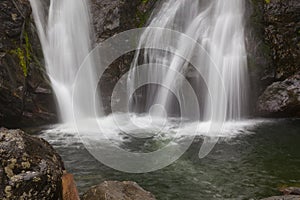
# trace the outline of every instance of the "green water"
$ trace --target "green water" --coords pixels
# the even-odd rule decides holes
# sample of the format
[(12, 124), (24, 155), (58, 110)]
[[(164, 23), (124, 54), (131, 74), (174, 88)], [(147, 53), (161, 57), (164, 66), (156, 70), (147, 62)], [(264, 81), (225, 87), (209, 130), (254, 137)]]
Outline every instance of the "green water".
[(248, 133), (242, 133), (235, 138), (222, 140), (218, 143), (210, 154), (202, 160), (198, 159), (198, 152), (202, 142), (201, 138), (196, 139), (188, 151), (177, 161), (171, 165), (165, 168), (155, 172), (143, 174), (128, 174), (111, 169), (105, 166), (96, 160), (79, 144), (74, 146), (62, 145), (55, 145), (55, 147), (63, 158), (66, 167), (69, 172), (74, 174), (79, 190), (81, 193), (91, 186), (100, 183), (105, 180), (126, 180), (135, 181), (147, 190), (151, 192), (156, 196), (158, 200), (184, 200), (217, 199), (258, 199), (279, 194), (278, 187), (286, 185), (300, 185), (300, 119), (292, 120), (277, 120), (271, 123), (261, 124), (248, 130)]

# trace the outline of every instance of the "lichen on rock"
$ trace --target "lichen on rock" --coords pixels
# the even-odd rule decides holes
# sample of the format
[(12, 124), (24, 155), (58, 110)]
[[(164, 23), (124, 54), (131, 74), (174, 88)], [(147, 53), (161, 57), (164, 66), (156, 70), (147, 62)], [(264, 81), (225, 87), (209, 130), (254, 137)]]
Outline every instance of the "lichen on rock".
[(57, 200), (61, 198), (62, 186), (61, 180), (64, 168), (61, 158), (49, 144), (45, 140), (28, 135), (20, 130), (10, 130), (2, 128), (0, 130), (0, 199), (7, 200), (16, 200), (23, 199), (38, 200), (42, 199)]

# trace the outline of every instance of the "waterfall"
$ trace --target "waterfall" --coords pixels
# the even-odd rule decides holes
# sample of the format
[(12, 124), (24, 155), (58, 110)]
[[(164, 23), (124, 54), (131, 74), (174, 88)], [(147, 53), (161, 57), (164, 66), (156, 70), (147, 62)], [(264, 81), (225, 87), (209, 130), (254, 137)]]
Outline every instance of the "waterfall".
[[(175, 30), (183, 33), (195, 40), (206, 50), (207, 54), (196, 55), (199, 61), (205, 69), (203, 70), (206, 81), (206, 91), (204, 89), (202, 78), (193, 71), (192, 73), (196, 80), (193, 84), (195, 91), (202, 94), (198, 101), (203, 104), (202, 120), (211, 120), (215, 121), (222, 120), (220, 116), (225, 116), (227, 120), (238, 120), (246, 115), (247, 107), (247, 90), (248, 86), (247, 73), (247, 60), (244, 33), (244, 0), (212, 0), (208, 2), (193, 0), (167, 0), (162, 3), (159, 11), (151, 18), (148, 27), (157, 27)], [(169, 89), (174, 89), (181, 90), (178, 80), (174, 75), (173, 70), (187, 75), (191, 68), (185, 60), (167, 51), (175, 47), (177, 51), (184, 55), (187, 58), (193, 56), (194, 45), (186, 44), (185, 40), (172, 41), (172, 38), (161, 34), (163, 33), (149, 28), (144, 31), (140, 39), (139, 48), (146, 46), (150, 48), (136, 51), (132, 66), (132, 71), (128, 79), (130, 94), (134, 90), (137, 79), (142, 78), (150, 82), (161, 83)], [(159, 104), (165, 107), (168, 113), (173, 112), (172, 99), (172, 95), (163, 87), (155, 86), (146, 87), (146, 98), (140, 103), (135, 94), (132, 106), (132, 110), (140, 112), (148, 112), (153, 105)], [(149, 64), (149, 69), (147, 74), (140, 74), (137, 66), (145, 63)], [(163, 47), (166, 51), (159, 51), (151, 48), (162, 43), (170, 46)], [(160, 68), (161, 64), (168, 66), (167, 70)], [(212, 68), (216, 66), (219, 76)], [(221, 89), (225, 90), (226, 95), (222, 95)], [(213, 109), (215, 114), (212, 116), (211, 112)], [(223, 80), (218, 80), (220, 75)], [(159, 109), (156, 114), (160, 115)], [(211, 96), (215, 97), (213, 100)]]
[[(170, 113), (176, 113), (176, 103), (170, 89), (183, 90), (180, 80), (174, 75), (174, 71), (184, 74), (188, 79), (192, 79), (191, 84), (198, 96), (199, 105), (201, 112), (201, 120), (206, 121), (210, 120), (217, 121), (225, 115), (227, 120), (240, 120), (246, 113), (248, 80), (247, 79), (247, 59), (245, 47), (244, 28), (244, 0), (212, 0), (208, 2), (200, 0), (165, 0), (160, 3), (159, 8), (151, 17), (148, 26), (140, 38), (139, 47), (135, 54), (130, 71), (127, 85), (129, 94), (134, 93), (137, 79), (145, 79), (151, 83), (162, 83), (165, 87), (153, 85), (146, 86), (144, 95), (133, 95), (131, 110), (141, 113), (150, 111), (157, 115), (162, 115), (161, 110), (155, 105), (160, 104)], [(72, 122), (74, 112), (83, 119), (94, 116), (94, 110), (90, 100), (94, 95), (90, 88), (98, 80), (95, 63), (90, 60), (88, 70), (84, 70), (81, 76), (85, 77), (76, 90), (80, 89), (79, 96), (73, 97), (74, 82), (80, 66), (91, 50), (91, 31), (88, 5), (86, 0), (51, 0), (47, 2), (35, 0), (30, 0), (45, 59), (46, 68), (58, 101), (59, 109), (63, 123)], [(195, 44), (186, 44), (185, 39), (174, 40), (171, 36), (150, 27), (157, 27), (174, 30), (183, 33), (199, 43), (204, 48), (206, 53), (194, 55)], [(187, 61), (175, 54), (167, 51), (174, 49), (186, 58), (197, 57), (204, 72), (200, 76)], [(147, 74), (141, 74), (138, 69), (139, 64), (150, 64)], [(161, 44), (165, 51), (154, 49)], [(223, 89), (227, 95), (221, 94)], [(217, 73), (212, 68), (217, 67)], [(143, 46), (150, 47), (143, 50)], [(187, 102), (189, 97), (184, 97)], [(142, 101), (139, 97), (143, 96)]]
[(47, 72), (57, 99), (61, 118), (63, 123), (73, 123), (73, 112), (79, 113), (82, 118), (92, 116), (94, 111), (92, 105), (90, 105), (90, 99), (94, 98), (93, 91), (90, 90), (92, 84), (97, 80), (95, 76), (95, 68), (93, 62), (89, 62), (89, 70), (85, 70), (86, 74), (82, 74), (85, 78), (84, 83), (80, 83), (80, 92), (80, 97), (73, 99), (72, 94), (75, 79), (80, 66), (91, 50), (91, 34), (89, 10), (86, 0), (52, 0), (48, 1), (34, 0), (30, 0), (35, 21), (44, 55)]

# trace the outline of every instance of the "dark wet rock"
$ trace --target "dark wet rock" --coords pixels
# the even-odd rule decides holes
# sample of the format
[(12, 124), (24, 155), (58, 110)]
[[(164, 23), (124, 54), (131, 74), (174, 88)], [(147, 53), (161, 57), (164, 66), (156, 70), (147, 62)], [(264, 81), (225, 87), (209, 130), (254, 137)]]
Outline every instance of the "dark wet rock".
[[(139, 28), (145, 25), (154, 7), (157, 0), (91, 0), (92, 3), (91, 10), (93, 18), (93, 26), (94, 24), (96, 42), (98, 43), (104, 41), (104, 40), (121, 32), (135, 28)], [(110, 65), (105, 72), (101, 78), (99, 86), (101, 89), (102, 98), (104, 107), (106, 112), (109, 113), (111, 112), (110, 103), (110, 98), (114, 87), (117, 82), (123, 74), (125, 74), (129, 69), (135, 52), (131, 52), (119, 58)]]
[(10, 130), (2, 128), (0, 130), (0, 199), (7, 200), (18, 200), (22, 199), (39, 200), (43, 199), (52, 200), (57, 200), (61, 198), (61, 193), (62, 189), (61, 184), (61, 180), (63, 173), (63, 164), (60, 157), (50, 145), (45, 140), (28, 135), (20, 130)]
[(31, 16), (31, 12), (30, 5), (28, 0), (1, 0), (0, 3), (0, 87), (0, 126), (13, 127), (40, 125), (56, 121), (54, 98), (43, 65), (43, 57), (37, 34)]
[(261, 199), (262, 200), (300, 200), (300, 196), (296, 195), (286, 195), (284, 196), (277, 196)]
[(260, 0), (246, 0), (245, 21), (246, 26), (245, 31), (247, 56), (249, 76), (250, 84), (253, 89), (249, 90), (251, 96), (253, 101), (248, 102), (254, 104), (249, 106), (251, 107), (255, 106), (257, 100), (260, 94), (264, 91), (266, 87), (274, 82), (273, 67), (272, 63), (273, 63), (270, 53), (269, 45), (267, 43), (265, 39), (265, 34), (264, 30), (265, 26), (264, 17), (264, 1)]
[(92, 19), (95, 31), (96, 42), (100, 42), (114, 35), (123, 31), (143, 26), (146, 22), (153, 8), (155, 3), (158, 0), (97, 0), (91, 0), (92, 6), (91, 4)]
[[(246, 32), (245, 30), (248, 56), (248, 60), (249, 74), (251, 82), (251, 87), (250, 94), (253, 104), (251, 107), (257, 104), (258, 97), (265, 91), (267, 87), (271, 85), (275, 82), (282, 81), (299, 71), (300, 67), (300, 48), (299, 43), (300, 39), (299, 35), (300, 21), (300, 2), (296, 0), (248, 0), (246, 7)], [(254, 115), (260, 115), (252, 109)]]
[(146, 191), (137, 184), (138, 183), (127, 181), (122, 182), (114, 181), (106, 181), (101, 184), (96, 186), (94, 186), (91, 188), (83, 195), (82, 200), (154, 200), (156, 199), (151, 193)]
[(290, 117), (300, 117), (300, 73), (299, 73), (281, 82), (276, 82), (269, 86), (260, 97), (258, 103), (258, 111), (264, 115), (267, 116)]
[(276, 79), (284, 80), (286, 78), (292, 75), (299, 70), (300, 66), (300, 24), (300, 0), (271, 0), (269, 1), (264, 1), (264, 6), (265, 38), (270, 48), (270, 54), (273, 62), (272, 63), (274, 70), (274, 75)]

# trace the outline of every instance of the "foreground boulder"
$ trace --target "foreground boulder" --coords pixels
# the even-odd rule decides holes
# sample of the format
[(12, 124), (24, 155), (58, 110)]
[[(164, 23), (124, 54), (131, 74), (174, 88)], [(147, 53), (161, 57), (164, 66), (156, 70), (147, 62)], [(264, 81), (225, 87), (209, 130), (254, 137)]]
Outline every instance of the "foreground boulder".
[(269, 86), (260, 97), (258, 103), (258, 108), (259, 112), (266, 116), (289, 117), (300, 117), (300, 73), (297, 74), (281, 82), (276, 82)]
[(82, 200), (154, 200), (156, 199), (151, 193), (146, 191), (137, 184), (138, 183), (127, 181), (122, 182), (114, 181), (106, 181), (101, 184), (93, 187), (90, 189), (83, 195)]
[(27, 199), (34, 200), (40, 200), (44, 199), (51, 200), (57, 200), (61, 198), (62, 183), (61, 179), (63, 174), (63, 164), (60, 157), (50, 145), (45, 140), (27, 135), (22, 130), (10, 130), (1, 128), (0, 131), (0, 199), (11, 200)]

